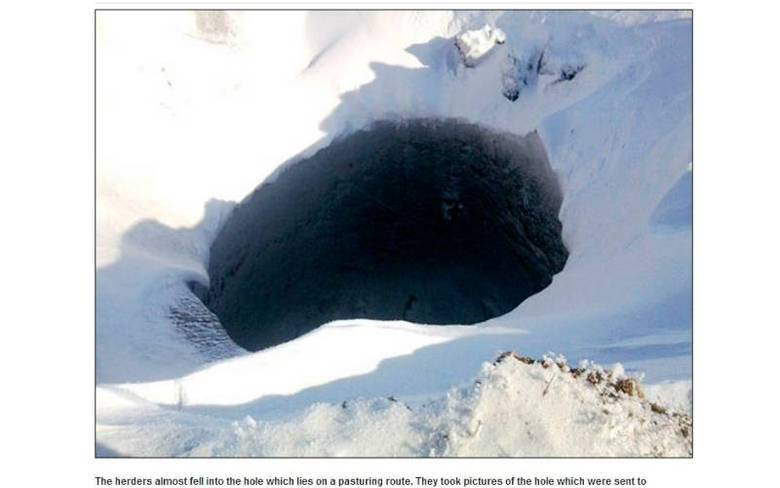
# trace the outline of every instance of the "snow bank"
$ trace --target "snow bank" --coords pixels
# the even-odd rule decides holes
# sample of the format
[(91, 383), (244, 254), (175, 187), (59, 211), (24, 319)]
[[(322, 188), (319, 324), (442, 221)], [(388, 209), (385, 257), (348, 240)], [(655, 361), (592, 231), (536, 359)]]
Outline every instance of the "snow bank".
[[(426, 401), (410, 400), (390, 395), (384, 398), (349, 399), (333, 404), (318, 403), (282, 419), (271, 419), (249, 412), (242, 418), (230, 421), (203, 410), (192, 410), (178, 405), (171, 410), (142, 404), (118, 403), (109, 391), (100, 389), (100, 401), (117, 405), (110, 414), (100, 413), (98, 439), (106, 452), (130, 456), (549, 456), (687, 456), (691, 454), (692, 436), (690, 416), (644, 399), (639, 382), (624, 375), (621, 366), (608, 370), (592, 365), (572, 369), (560, 358), (537, 361), (506, 353), (493, 363), (485, 363), (477, 377), (467, 386), (450, 390), (446, 395)], [(140, 411), (153, 421), (141, 428), (125, 423)]]

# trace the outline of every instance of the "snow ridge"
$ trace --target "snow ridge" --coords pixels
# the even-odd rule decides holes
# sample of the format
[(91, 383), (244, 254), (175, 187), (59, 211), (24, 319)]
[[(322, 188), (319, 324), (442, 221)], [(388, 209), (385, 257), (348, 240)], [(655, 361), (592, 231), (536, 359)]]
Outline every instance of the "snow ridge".
[(501, 456), (521, 457), (554, 456), (628, 456), (685, 457), (692, 453), (691, 419), (689, 415), (646, 400), (638, 380), (625, 374), (620, 364), (609, 370), (590, 362), (572, 369), (563, 357), (550, 356), (537, 360), (505, 352), (491, 363), (484, 363), (477, 377), (466, 386), (451, 389), (445, 396), (428, 400), (400, 399), (395, 397), (348, 400), (338, 403), (317, 403), (286, 418), (269, 420), (250, 414), (239, 420), (230, 421), (190, 414), (175, 409), (177, 416), (157, 409), (158, 421), (141, 428), (110, 430), (100, 437), (116, 451), (129, 455), (190, 456)]

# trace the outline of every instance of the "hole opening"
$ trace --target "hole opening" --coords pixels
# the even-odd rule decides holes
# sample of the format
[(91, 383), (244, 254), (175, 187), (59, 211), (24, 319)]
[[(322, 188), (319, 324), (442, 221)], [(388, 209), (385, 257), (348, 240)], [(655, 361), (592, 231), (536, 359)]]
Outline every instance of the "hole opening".
[(212, 286), (201, 295), (205, 303), (219, 318), (229, 336), (240, 346), (253, 351), (286, 342), (332, 320), (361, 318), (407, 321), (426, 324), (474, 324), (506, 313), (547, 286), (565, 264), (568, 253), (562, 241), (558, 214), (563, 197), (539, 135), (534, 132), (524, 137), (495, 131), (454, 119), (413, 119), (381, 122), (336, 140), (310, 157), (284, 168), (273, 181), (263, 183), (235, 209), (212, 244), (208, 269)]

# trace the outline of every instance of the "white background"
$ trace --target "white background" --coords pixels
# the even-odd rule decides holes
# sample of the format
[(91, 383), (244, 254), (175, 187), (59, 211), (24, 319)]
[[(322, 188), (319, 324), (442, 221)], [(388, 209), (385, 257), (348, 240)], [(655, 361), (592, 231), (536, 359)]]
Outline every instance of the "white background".
[[(274, 475), (406, 475), (561, 476), (566, 475), (645, 476), (650, 487), (774, 485), (774, 453), (777, 439), (776, 368), (778, 283), (778, 160), (777, 151), (778, 19), (769, 2), (700, 2), (686, 3), (530, 3), (460, 4), (456, 7), (540, 8), (593, 7), (694, 8), (694, 199), (694, 308), (694, 460), (372, 460), (94, 460), (93, 416), (94, 328), (93, 7), (114, 8), (131, 4), (76, 2), (34, 2), (4, 6), (0, 31), (0, 130), (2, 221), (2, 364), (0, 414), (2, 424), (0, 486), (94, 486), (93, 476)], [(241, 3), (235, 7), (248, 8), (265, 5)], [(404, 9), (426, 5), (401, 3)], [(197, 4), (198, 8), (231, 4)], [(160, 5), (181, 8), (185, 3)]]

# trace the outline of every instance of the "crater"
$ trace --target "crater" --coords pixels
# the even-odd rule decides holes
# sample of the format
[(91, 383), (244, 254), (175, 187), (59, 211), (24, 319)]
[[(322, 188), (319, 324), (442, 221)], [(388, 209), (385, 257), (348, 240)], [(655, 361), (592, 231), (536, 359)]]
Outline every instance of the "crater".
[(507, 313), (529, 297), (545, 288), (563, 267), (568, 254), (561, 238), (561, 225), (558, 216), (562, 198), (560, 188), (537, 132), (522, 137), (455, 120), (414, 119), (381, 122), (336, 140), (312, 156), (287, 166), (274, 180), (263, 183), (232, 212), (211, 247), (209, 267), (210, 288), (200, 294), (208, 308), (215, 313), (231, 338), (241, 347), (253, 351), (286, 342), (332, 320), (360, 318), (407, 321), (424, 324), (473, 324)]

